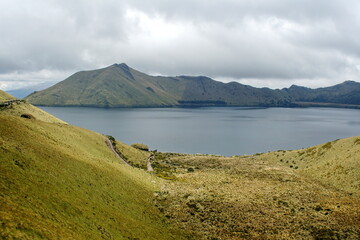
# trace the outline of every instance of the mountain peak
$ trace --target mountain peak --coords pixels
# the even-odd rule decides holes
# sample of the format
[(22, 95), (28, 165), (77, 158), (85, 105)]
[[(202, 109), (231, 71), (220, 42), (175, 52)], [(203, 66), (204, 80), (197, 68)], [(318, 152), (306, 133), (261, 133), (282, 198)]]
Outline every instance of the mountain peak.
[(116, 63), (114, 64), (110, 66), (112, 66), (124, 69), (129, 70), (129, 66), (125, 63), (119, 63), (121, 64)]
[(347, 85), (352, 84), (358, 84), (358, 82), (351, 80), (347, 80), (342, 83), (343, 84), (349, 84)]
[(293, 84), (294, 85), (291, 85), (289, 89), (311, 89), (307, 87), (306, 87)]
[(132, 80), (136, 80), (135, 79), (131, 72), (132, 69), (127, 65), (124, 63), (118, 64), (116, 63), (107, 68), (114, 69), (120, 69), (122, 73), (123, 72), (126, 76), (126, 77)]

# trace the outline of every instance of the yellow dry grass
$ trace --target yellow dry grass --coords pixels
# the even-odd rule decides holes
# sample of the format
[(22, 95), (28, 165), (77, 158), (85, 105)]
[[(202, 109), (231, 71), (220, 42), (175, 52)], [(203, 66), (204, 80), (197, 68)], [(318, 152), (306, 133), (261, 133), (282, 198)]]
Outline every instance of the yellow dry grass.
[[(169, 166), (170, 172), (176, 177), (177, 181), (168, 181), (157, 195), (157, 206), (168, 218), (170, 222), (175, 222), (182, 228), (192, 232), (194, 239), (357, 239), (360, 233), (360, 199), (330, 185), (326, 185), (287, 166), (279, 165), (273, 162), (276, 152), (265, 155), (227, 158), (223, 157), (170, 154), (164, 155), (157, 160), (160, 164)], [(359, 172), (359, 168), (354, 171)]]
[(281, 151), (264, 154), (258, 157), (262, 159), (267, 160), (282, 166), (295, 169), (298, 174), (305, 176), (318, 181), (326, 185), (335, 187), (338, 189), (360, 197), (360, 136), (357, 136), (326, 143), (320, 145), (305, 149), (290, 151)]

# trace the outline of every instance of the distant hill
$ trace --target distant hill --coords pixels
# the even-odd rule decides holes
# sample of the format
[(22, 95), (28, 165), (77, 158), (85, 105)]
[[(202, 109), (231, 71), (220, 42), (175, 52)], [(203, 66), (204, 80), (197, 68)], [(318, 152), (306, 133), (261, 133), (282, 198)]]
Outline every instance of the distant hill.
[(347, 104), (356, 105), (360, 105), (360, 83), (353, 81), (344, 81), (346, 82), (329, 87), (313, 89), (299, 86), (293, 85), (289, 88), (283, 89), (283, 91), (289, 94), (293, 99), (293, 101), (300, 102), (325, 103)]
[(131, 68), (123, 63), (96, 70), (79, 72), (47, 89), (30, 94), (26, 99), (32, 104), (48, 106), (82, 106), (105, 107), (156, 107), (179, 106), (246, 106), (269, 107), (288, 107), (305, 106), (310, 103), (322, 104), (324, 103), (331, 104), (323, 106), (336, 106), (333, 104), (350, 104), (354, 107), (360, 107), (360, 82), (348, 81), (331, 87), (314, 89), (294, 85), (289, 88), (280, 89), (257, 88), (235, 82), (223, 83), (204, 76), (178, 76), (174, 77), (152, 76), (143, 73)]
[(123, 63), (121, 64), (115, 64), (105, 68), (96, 70), (78, 72), (61, 82), (45, 90), (31, 94), (26, 99), (30, 102), (36, 105), (59, 106), (84, 106), (107, 107), (152, 107), (175, 106), (212, 106), (216, 105), (227, 106), (285, 106), (289, 105), (291, 99), (286, 92), (278, 90), (273, 90), (266, 88), (256, 88), (240, 84), (235, 82), (227, 83), (219, 82), (204, 76), (193, 77), (185, 76), (170, 77), (150, 76), (135, 70)]
[(55, 84), (57, 82), (43, 82), (45, 83), (41, 83), (28, 86), (14, 89), (10, 90), (7, 90), (7, 94), (8, 93), (15, 97), (20, 99), (25, 97), (34, 92), (37, 91), (43, 90)]

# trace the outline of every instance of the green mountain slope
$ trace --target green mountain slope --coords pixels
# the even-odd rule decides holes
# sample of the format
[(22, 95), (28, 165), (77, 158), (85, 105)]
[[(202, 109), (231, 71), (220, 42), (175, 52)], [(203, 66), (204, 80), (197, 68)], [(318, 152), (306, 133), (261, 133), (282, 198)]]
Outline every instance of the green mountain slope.
[(161, 89), (155, 86), (152, 82), (148, 82), (145, 75), (130, 69), (124, 64), (116, 64), (106, 68), (92, 71), (80, 72), (73, 75), (67, 79), (43, 91), (38, 92), (31, 95), (27, 98), (29, 102), (41, 105), (59, 105), (82, 106), (116, 107), (137, 106), (143, 106), (147, 105), (152, 106), (173, 105), (176, 101), (172, 97)]
[(287, 89), (282, 90), (286, 92), (293, 97), (294, 101), (305, 102), (328, 103), (347, 104), (356, 105), (360, 105), (360, 83), (353, 81), (344, 81), (346, 82), (329, 87), (314, 89), (307, 88), (294, 85)]
[(279, 90), (273, 90), (266, 88), (256, 88), (249, 86), (240, 84), (235, 82), (227, 83), (218, 82), (206, 77), (192, 77), (182, 76), (178, 78), (186, 81), (186, 87), (180, 101), (184, 104), (197, 104), (206, 103), (207, 101), (216, 103), (219, 105), (225, 105), (258, 106), (288, 106), (290, 103), (290, 97)]
[(215, 81), (206, 77), (189, 77), (185, 76), (173, 77), (158, 77), (150, 76), (135, 70), (129, 67), (125, 64), (115, 64), (106, 68), (91, 71), (79, 72), (71, 76), (65, 80), (45, 90), (31, 94), (26, 99), (31, 103), (37, 105), (60, 106), (85, 106), (108, 107), (154, 107), (184, 105), (217, 105), (256, 106), (260, 105), (267, 106), (285, 106), (289, 104), (289, 96), (284, 92), (267, 89), (259, 89), (233, 82), (227, 84)]
[(184, 76), (170, 77), (150, 76), (133, 69), (123, 63), (112, 65), (102, 69), (78, 72), (61, 82), (47, 89), (29, 95), (26, 99), (35, 105), (58, 106), (84, 106), (107, 107), (153, 107), (176, 106), (266, 106), (279, 107), (299, 106), (299, 102), (360, 105), (360, 83), (349, 81), (331, 87), (314, 89), (307, 88), (294, 85), (288, 88), (274, 90), (267, 88), (257, 88), (235, 82), (227, 83), (219, 82), (207, 77), (201, 76), (196, 77)]
[[(176, 231), (172, 230), (171, 225), (164, 223), (164, 219), (153, 205), (152, 199), (154, 191), (158, 191), (159, 180), (143, 171), (129, 167), (120, 162), (106, 145), (104, 136), (90, 131), (59, 122), (48, 122), (37, 119), (27, 119), (19, 117), (19, 113), (29, 105), (24, 105), (22, 109), (14, 110), (21, 105), (15, 105), (11, 115), (10, 109), (0, 109), (0, 239), (155, 239), (185, 239)], [(135, 149), (127, 152), (127, 147), (123, 147), (123, 153), (129, 157), (138, 157), (144, 155), (134, 153)]]

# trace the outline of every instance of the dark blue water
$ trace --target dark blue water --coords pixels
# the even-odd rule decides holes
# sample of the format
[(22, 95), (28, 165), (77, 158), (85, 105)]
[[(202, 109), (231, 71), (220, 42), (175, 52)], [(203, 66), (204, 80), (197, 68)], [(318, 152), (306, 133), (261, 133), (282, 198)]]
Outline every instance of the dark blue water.
[(360, 135), (360, 110), (352, 109), (318, 108), (272, 108), (260, 109), (238, 108), (198, 108), (194, 109), (178, 108), (138, 109), (113, 109), (66, 107), (40, 107), (44, 110), (71, 124), (112, 136), (121, 141), (128, 144), (137, 143), (145, 143), (152, 149), (168, 152), (191, 153), (203, 153), (224, 155), (228, 156), (235, 155), (251, 154), (270, 151), (296, 149), (307, 147), (341, 138)]

